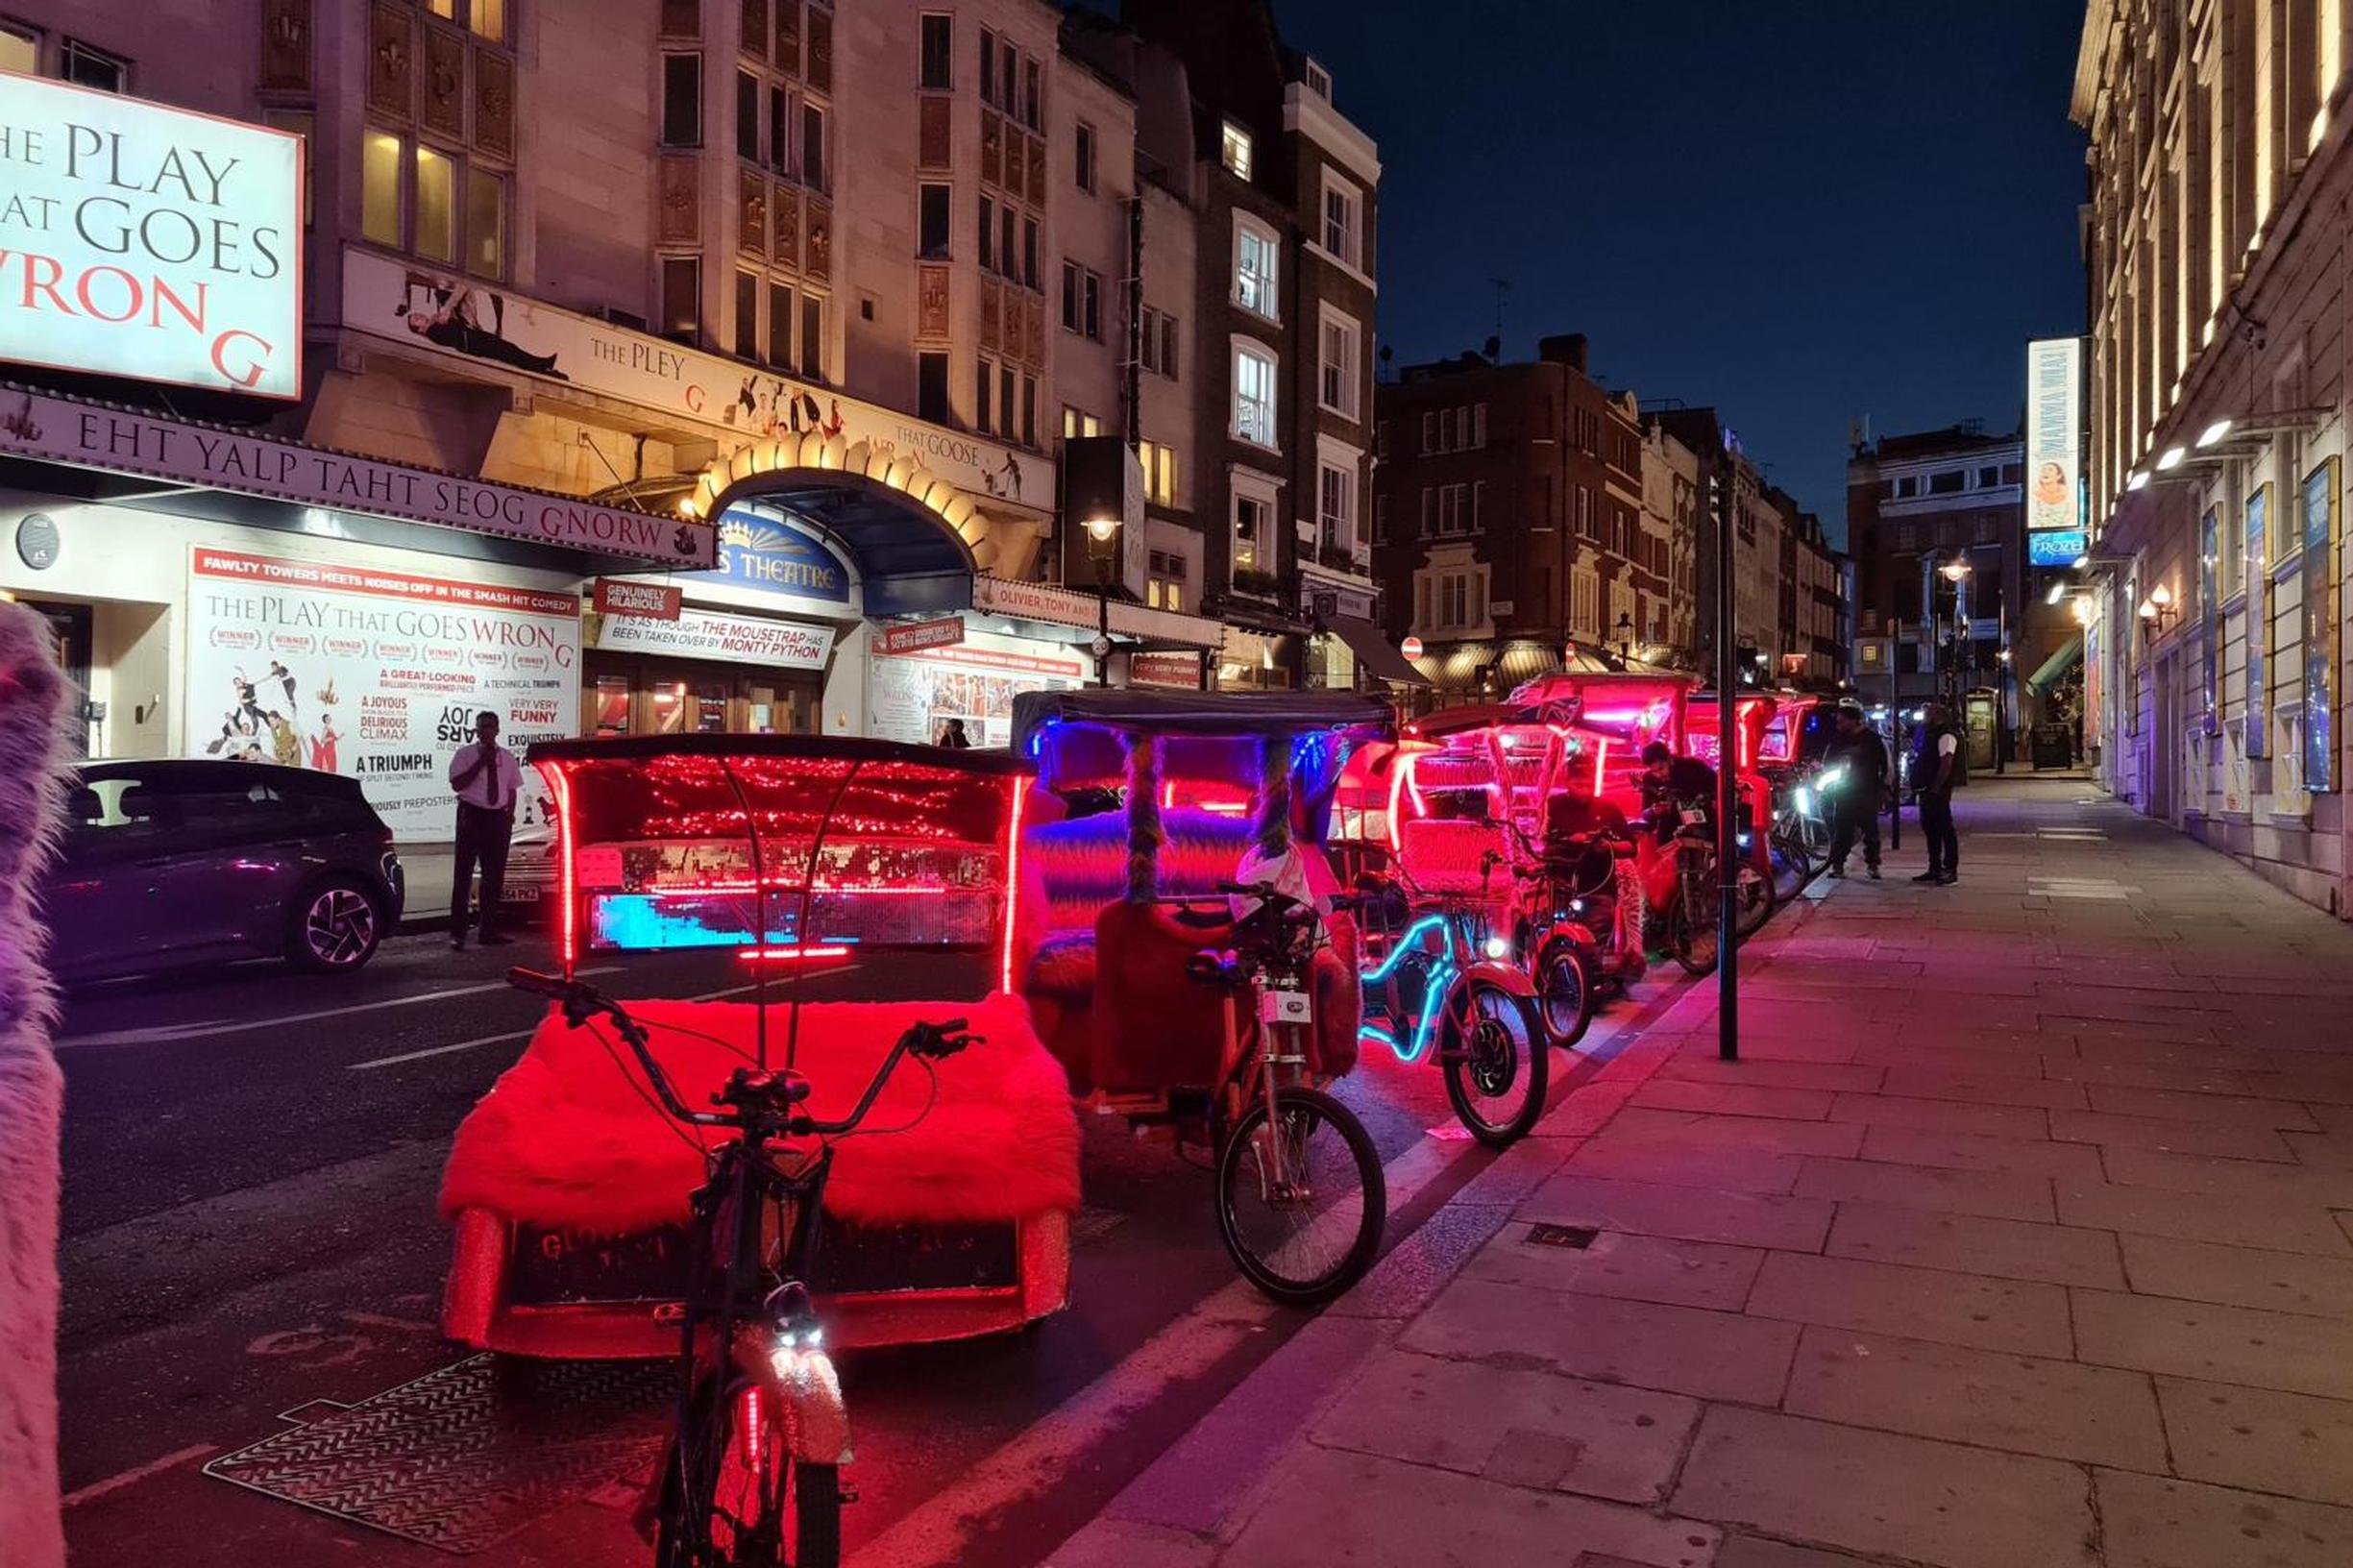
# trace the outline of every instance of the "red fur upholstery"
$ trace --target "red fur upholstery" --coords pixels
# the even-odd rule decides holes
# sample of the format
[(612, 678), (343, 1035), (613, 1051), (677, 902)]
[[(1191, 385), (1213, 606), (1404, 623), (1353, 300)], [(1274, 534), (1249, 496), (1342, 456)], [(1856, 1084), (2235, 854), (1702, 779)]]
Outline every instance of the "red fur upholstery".
[[(1033, 1033), (1021, 1001), (1001, 992), (979, 1003), (812, 1003), (802, 1006), (797, 1066), (814, 1084), (810, 1109), (821, 1117), (846, 1113), (902, 1031), (913, 1022), (960, 1013), (986, 1041), (938, 1066), (936, 1103), (919, 1065), (905, 1063), (877, 1101), (866, 1125), (878, 1130), (839, 1142), (826, 1210), (853, 1223), (1020, 1220), (1079, 1206), (1078, 1132), (1063, 1072)], [(520, 1220), (623, 1235), (686, 1217), (688, 1195), (704, 1178), (699, 1148), (648, 1102), (650, 1092), (633, 1063), (625, 1073), (592, 1031), (568, 1029), (551, 1014), (523, 1055), (465, 1118), (455, 1137), (440, 1198), (445, 1218), (477, 1206)], [(654, 1049), (687, 1105), (701, 1106), (752, 1048), (754, 1006), (743, 1003), (654, 1001), (635, 1010), (652, 1034)], [(772, 1012), (772, 1048), (781, 1053), (784, 1009)], [(717, 1037), (734, 1050), (682, 1034), (683, 1028)]]
[(1499, 896), (1508, 889), (1508, 874), (1500, 869), (1483, 878), (1482, 858), (1488, 852), (1504, 849), (1503, 830), (1488, 822), (1464, 819), (1414, 819), (1402, 823), (1398, 855), (1409, 877), (1419, 890), (1434, 894), (1487, 894)]

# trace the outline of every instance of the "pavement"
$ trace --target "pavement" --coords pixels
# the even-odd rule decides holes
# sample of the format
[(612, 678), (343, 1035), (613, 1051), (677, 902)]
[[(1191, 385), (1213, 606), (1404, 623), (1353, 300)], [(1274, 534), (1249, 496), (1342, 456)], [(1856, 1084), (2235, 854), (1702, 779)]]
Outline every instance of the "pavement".
[[(1881, 881), (1823, 882), (1743, 949), (1738, 1063), (1719, 1061), (1712, 988), (1695, 988), (1553, 1109), (1534, 1136), (1478, 1171), (1351, 1295), (1287, 1339), (1066, 1541), (1035, 1546), (1057, 1568), (1215, 1568), (1552, 1563), (1571, 1568), (2342, 1568), (2353, 1561), (2353, 930), (2070, 777), (1976, 781), (1961, 797), (1962, 882), (1922, 888), (1916, 833)], [(887, 1533), (852, 1560), (866, 1568), (951, 1559)]]

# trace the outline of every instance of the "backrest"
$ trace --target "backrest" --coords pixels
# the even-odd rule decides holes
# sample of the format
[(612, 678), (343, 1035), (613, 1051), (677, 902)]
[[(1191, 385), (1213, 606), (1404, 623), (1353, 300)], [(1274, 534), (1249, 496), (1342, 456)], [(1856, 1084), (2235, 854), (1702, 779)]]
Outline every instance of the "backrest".
[(1411, 886), (1429, 894), (1474, 894), (1502, 892), (1507, 885), (1507, 874), (1500, 869), (1483, 878), (1482, 862), (1486, 853), (1505, 849), (1501, 828), (1488, 822), (1465, 820), (1416, 819), (1406, 821), (1400, 830), (1399, 858)]
[[(1124, 811), (1113, 811), (1083, 818), (1037, 824), (1024, 834), (1024, 863), (1036, 869), (1045, 896), (1042, 922), (1046, 938), (1092, 932), (1102, 909), (1124, 896), (1129, 823)], [(1218, 882), (1231, 879), (1250, 841), (1251, 823), (1245, 817), (1179, 808), (1162, 812), (1165, 840), (1158, 855), (1159, 893), (1172, 896), (1213, 895)]]

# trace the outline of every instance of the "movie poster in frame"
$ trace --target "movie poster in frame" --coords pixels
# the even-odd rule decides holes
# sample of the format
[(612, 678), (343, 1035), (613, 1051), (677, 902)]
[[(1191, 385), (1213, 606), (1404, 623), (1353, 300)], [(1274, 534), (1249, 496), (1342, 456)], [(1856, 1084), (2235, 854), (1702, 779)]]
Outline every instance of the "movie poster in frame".
[(2218, 650), (2219, 605), (2218, 588), (2220, 521), (2218, 508), (2209, 507), (2202, 517), (2197, 579), (2198, 587), (2199, 647), (2202, 710), (2200, 721), (2203, 732), (2210, 736), (2218, 733), (2219, 702)]
[(2269, 708), (2270, 579), (2269, 537), (2271, 483), (2267, 481), (2254, 488), (2246, 499), (2244, 513), (2244, 567), (2245, 598), (2242, 630), (2244, 643), (2243, 685), (2244, 756), (2260, 760), (2268, 754)]
[(2303, 563), (2302, 632), (2305, 704), (2303, 774), (2307, 792), (2331, 793), (2338, 789), (2333, 714), (2339, 642), (2337, 606), (2340, 593), (2341, 459), (2332, 456), (2316, 467), (2302, 480)]

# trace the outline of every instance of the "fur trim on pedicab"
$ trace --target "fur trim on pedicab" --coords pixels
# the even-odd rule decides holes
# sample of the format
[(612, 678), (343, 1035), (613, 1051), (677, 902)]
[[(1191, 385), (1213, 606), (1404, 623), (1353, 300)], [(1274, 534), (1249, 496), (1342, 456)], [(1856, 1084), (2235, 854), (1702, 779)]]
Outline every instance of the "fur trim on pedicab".
[(19, 604), (0, 602), (0, 821), (8, 824), (0, 833), (0, 1540), (9, 1541), (8, 1561), (25, 1568), (55, 1568), (63, 1561), (57, 1454), (56, 1358), (61, 1077), (49, 1043), (57, 998), (46, 957), (47, 934), (37, 908), (37, 885), (54, 850), (62, 817), (64, 715), (70, 691), (56, 663), (46, 621)]
[[(800, 1008), (798, 1067), (814, 1084), (810, 1109), (821, 1117), (846, 1112), (900, 1034), (915, 1021), (961, 1014), (984, 1041), (936, 1066), (937, 1101), (919, 1066), (906, 1063), (878, 1099), (861, 1134), (838, 1141), (826, 1212), (852, 1224), (1019, 1221), (1079, 1207), (1078, 1128), (1064, 1069), (1039, 1041), (1020, 999), (1001, 992), (977, 1003), (807, 1003)], [(439, 1202), (445, 1219), (478, 1207), (512, 1219), (619, 1236), (686, 1218), (688, 1194), (704, 1179), (700, 1149), (649, 1102), (650, 1091), (632, 1062), (625, 1073), (598, 1036), (626, 1057), (609, 1028), (571, 1030), (552, 1017), (543, 1021), (525, 1053), (465, 1118), (453, 1143)], [(701, 1106), (752, 1050), (755, 1008), (748, 1002), (650, 1001), (634, 1008), (686, 1104)], [(781, 1060), (783, 1008), (772, 1010), (771, 1051)], [(715, 1037), (723, 1045), (683, 1034), (681, 1028)]]
[(1129, 832), (1124, 898), (1130, 903), (1148, 903), (1158, 893), (1158, 851), (1166, 839), (1160, 807), (1160, 750), (1157, 737), (1135, 736), (1128, 738), (1128, 778), (1126, 811)]

